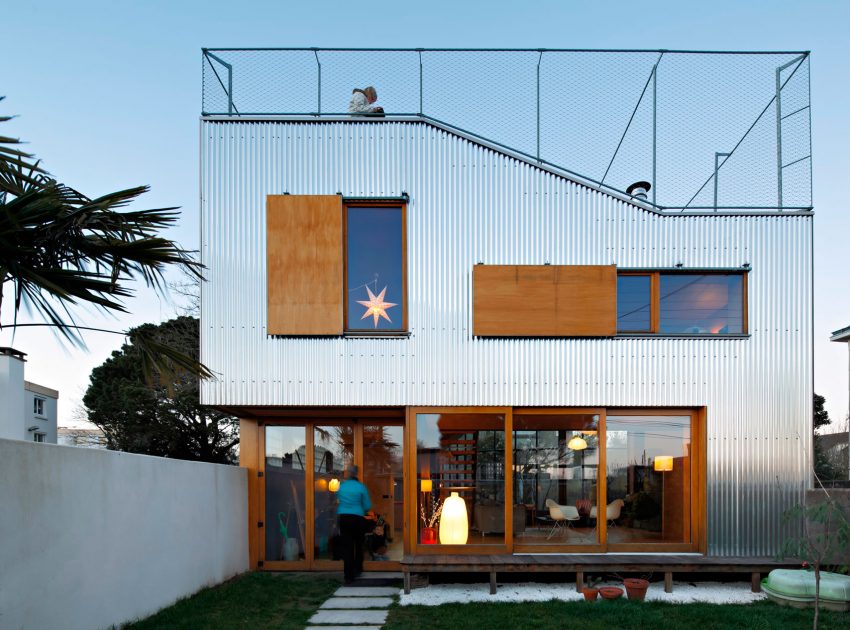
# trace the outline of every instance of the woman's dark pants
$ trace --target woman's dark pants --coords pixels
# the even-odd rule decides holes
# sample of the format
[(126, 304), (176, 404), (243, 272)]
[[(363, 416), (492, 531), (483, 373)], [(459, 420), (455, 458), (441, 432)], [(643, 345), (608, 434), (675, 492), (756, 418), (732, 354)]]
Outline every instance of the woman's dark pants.
[(352, 582), (358, 574), (362, 572), (363, 566), (364, 526), (364, 517), (356, 515), (344, 514), (339, 516), (339, 526), (342, 545), (342, 556), (344, 564), (344, 574), (346, 582)]

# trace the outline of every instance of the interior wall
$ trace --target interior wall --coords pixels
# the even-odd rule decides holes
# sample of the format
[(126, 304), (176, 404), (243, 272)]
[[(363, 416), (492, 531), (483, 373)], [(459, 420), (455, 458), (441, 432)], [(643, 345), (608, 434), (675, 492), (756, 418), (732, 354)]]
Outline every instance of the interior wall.
[(126, 453), (0, 439), (0, 627), (85, 629), (109, 627), (146, 616), (206, 586), (217, 584), (248, 569), (247, 494), (247, 472), (240, 467), (174, 460)]

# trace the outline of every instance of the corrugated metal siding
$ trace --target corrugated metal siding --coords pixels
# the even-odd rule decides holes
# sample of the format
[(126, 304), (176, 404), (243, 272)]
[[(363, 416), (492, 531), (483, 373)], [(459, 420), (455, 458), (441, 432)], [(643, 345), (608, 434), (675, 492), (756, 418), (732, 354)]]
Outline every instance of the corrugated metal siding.
[[(781, 511), (802, 499), (808, 480), (812, 399), (811, 218), (796, 216), (741, 216), (699, 217), (655, 215), (420, 122), (380, 123), (208, 122), (202, 123), (202, 251), (208, 279), (202, 294), (202, 360), (222, 377), (201, 387), (204, 403), (225, 405), (421, 405), (706, 406), (708, 410), (708, 532), (710, 553), (717, 555), (772, 555), (782, 539)], [(279, 193), (396, 196), (408, 192), (409, 339), (273, 339), (266, 336), (265, 194)], [(737, 267), (749, 262), (749, 340), (656, 339), (472, 339), (471, 334), (471, 268), (478, 261), (493, 264), (613, 264), (624, 267)]]

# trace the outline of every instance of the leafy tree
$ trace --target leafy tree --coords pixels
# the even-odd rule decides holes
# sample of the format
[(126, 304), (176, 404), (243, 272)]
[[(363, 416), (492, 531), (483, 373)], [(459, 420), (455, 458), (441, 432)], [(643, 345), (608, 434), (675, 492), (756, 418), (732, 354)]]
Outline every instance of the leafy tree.
[[(92, 198), (61, 183), (48, 174), (31, 155), (20, 150), (18, 139), (0, 135), (0, 310), (3, 306), (3, 288), (11, 287), (13, 319), (0, 327), (50, 326), (74, 346), (85, 346), (80, 331), (87, 328), (77, 325), (71, 310), (81, 303), (94, 305), (104, 311), (116, 313), (127, 312), (125, 300), (133, 296), (132, 280), (141, 280), (148, 286), (164, 294), (164, 272), (170, 266), (182, 267), (199, 278), (201, 266), (189, 253), (161, 234), (180, 217), (175, 208), (130, 211), (122, 209), (149, 189), (145, 185)], [(205, 377), (212, 376), (201, 364), (159, 343), (142, 326), (133, 333), (142, 368), (149, 374), (156, 368), (161, 372), (169, 364)], [(21, 307), (43, 318), (44, 322), (17, 324), (17, 318)], [(0, 117), (0, 123), (8, 121), (11, 117)], [(104, 331), (125, 335), (130, 333), (119, 331)]]
[(830, 424), (831, 420), (824, 406), (825, 404), (825, 397), (819, 395), (815, 393), (813, 402), (814, 404), (814, 419), (813, 426), (816, 431), (821, 428)]
[(233, 448), (238, 442), (238, 419), (199, 404), (199, 377), (172, 364), (164, 372), (155, 372), (153, 379), (147, 378), (141, 364), (142, 352), (133, 341), (138, 332), (191, 358), (197, 358), (199, 351), (199, 323), (197, 318), (182, 316), (157, 325), (146, 324), (130, 332), (130, 341), (93, 371), (83, 402), (89, 419), (104, 432), (109, 449), (176, 458), (230, 464), (234, 458)]
[(819, 618), (821, 573), (825, 566), (845, 557), (850, 546), (850, 522), (845, 514), (839, 501), (826, 490), (822, 502), (796, 506), (787, 511), (784, 516), (786, 523), (799, 523), (801, 534), (785, 541), (780, 555), (784, 558), (791, 557), (800, 560), (815, 572), (815, 608), (812, 629), (817, 630)]
[(817, 433), (819, 429), (831, 424), (831, 420), (825, 408), (825, 397), (814, 393), (813, 446), (815, 475), (820, 480), (835, 480), (843, 477), (843, 470), (836, 466), (830, 458), (823, 445), (821, 438), (822, 436)]

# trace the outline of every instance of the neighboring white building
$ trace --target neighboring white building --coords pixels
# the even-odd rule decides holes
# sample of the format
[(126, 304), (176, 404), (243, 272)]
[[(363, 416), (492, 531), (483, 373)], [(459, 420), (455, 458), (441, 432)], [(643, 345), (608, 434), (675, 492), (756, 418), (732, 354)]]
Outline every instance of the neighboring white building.
[(57, 443), (57, 431), (58, 391), (24, 380), (24, 367), (26, 354), (9, 347), (0, 347), (0, 399), (3, 403), (0, 413), (0, 438), (52, 443)]
[(102, 430), (95, 428), (86, 428), (60, 427), (58, 430), (58, 443), (59, 445), (101, 449), (106, 449), (106, 439)]

